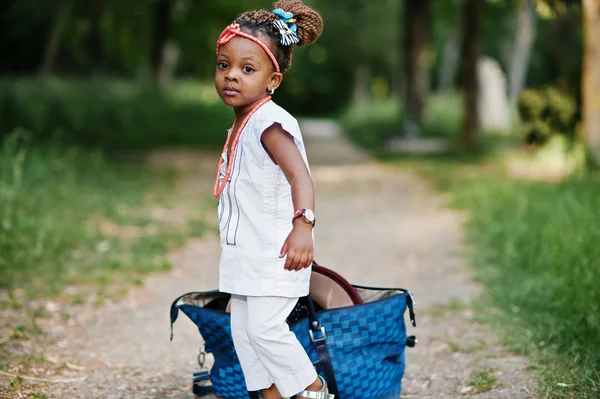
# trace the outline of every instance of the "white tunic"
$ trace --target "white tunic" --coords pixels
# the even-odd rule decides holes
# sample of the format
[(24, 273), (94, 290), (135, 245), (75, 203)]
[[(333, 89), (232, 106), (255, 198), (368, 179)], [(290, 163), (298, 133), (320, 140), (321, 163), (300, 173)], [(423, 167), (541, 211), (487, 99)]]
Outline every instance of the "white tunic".
[[(274, 124), (278, 124), (293, 137), (307, 166), (308, 164), (304, 144), (297, 120), (282, 108), (270, 100), (259, 108), (250, 118), (243, 130), (235, 151), (235, 156), (229, 180), (219, 198), (218, 213), (221, 249), (219, 291), (248, 296), (276, 296), (293, 298), (308, 295), (311, 268), (295, 271), (284, 270), (285, 258), (279, 259), (280, 251), (293, 226), (292, 217), (295, 211), (292, 201), (291, 187), (280, 167), (273, 162), (262, 145), (261, 140), (262, 133)], [(227, 164), (227, 149), (220, 172), (223, 179)]]

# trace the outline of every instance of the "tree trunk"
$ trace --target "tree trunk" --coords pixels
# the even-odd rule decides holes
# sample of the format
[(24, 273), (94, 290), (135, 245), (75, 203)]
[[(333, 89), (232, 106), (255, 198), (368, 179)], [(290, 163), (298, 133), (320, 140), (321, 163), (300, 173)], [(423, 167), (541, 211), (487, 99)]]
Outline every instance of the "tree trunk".
[(510, 101), (514, 103), (525, 85), (531, 50), (535, 40), (536, 26), (535, 28), (536, 16), (532, 0), (520, 0), (520, 2), (516, 17), (516, 30), (513, 48), (508, 69), (508, 77), (509, 89), (508, 96)]
[(582, 90), (583, 104), (582, 111), (584, 130), (583, 135), (589, 153), (596, 164), (600, 166), (600, 2), (596, 0), (582, 0), (585, 38)]
[(353, 106), (359, 106), (364, 104), (368, 102), (369, 98), (369, 72), (367, 67), (363, 65), (359, 65), (355, 71), (355, 77), (352, 101)]
[(86, 4), (87, 10), (87, 16), (90, 22), (90, 27), (85, 39), (86, 49), (88, 55), (88, 59), (92, 72), (102, 68), (104, 61), (104, 55), (102, 41), (102, 34), (100, 24), (103, 12), (103, 1), (95, 0)]
[(163, 58), (160, 66), (159, 73), (158, 84), (163, 87), (169, 86), (171, 83), (174, 77), (179, 58), (179, 49), (177, 45), (172, 41), (168, 41), (165, 45), (163, 49)]
[(424, 107), (429, 90), (430, 42), (430, 0), (406, 0), (404, 10), (404, 59), (405, 79), (404, 108), (407, 121), (421, 126), (424, 119)]
[(447, 36), (442, 50), (441, 61), (438, 72), (438, 90), (443, 93), (450, 92), (454, 86), (456, 74), (459, 66), (460, 55), (460, 43), (461, 45), (460, 31), (458, 28), (454, 28)]
[(43, 62), (39, 72), (43, 75), (50, 73), (53, 69), (56, 56), (60, 48), (61, 34), (70, 12), (70, 2), (66, 1), (62, 1), (56, 11), (55, 16), (49, 33), (46, 42)]
[(479, 138), (479, 123), (478, 96), (479, 88), (477, 76), (477, 66), (480, 55), (480, 41), (482, 0), (465, 0), (463, 7), (463, 24), (464, 28), (463, 37), (465, 60), (463, 71), (464, 99), (464, 122), (462, 140), (463, 146), (467, 149), (472, 149), (478, 144)]
[(151, 62), (151, 72), (154, 83), (159, 83), (160, 69), (163, 61), (164, 49), (169, 37), (172, 16), (175, 0), (156, 0), (154, 18), (154, 34), (152, 43)]

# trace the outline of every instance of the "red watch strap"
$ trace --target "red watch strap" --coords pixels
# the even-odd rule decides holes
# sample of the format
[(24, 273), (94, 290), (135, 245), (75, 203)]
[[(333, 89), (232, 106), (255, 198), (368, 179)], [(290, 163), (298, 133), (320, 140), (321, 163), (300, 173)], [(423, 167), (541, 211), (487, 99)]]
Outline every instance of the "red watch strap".
[(303, 215), (304, 210), (302, 209), (298, 210), (294, 213), (292, 220), (293, 221), (297, 218)]

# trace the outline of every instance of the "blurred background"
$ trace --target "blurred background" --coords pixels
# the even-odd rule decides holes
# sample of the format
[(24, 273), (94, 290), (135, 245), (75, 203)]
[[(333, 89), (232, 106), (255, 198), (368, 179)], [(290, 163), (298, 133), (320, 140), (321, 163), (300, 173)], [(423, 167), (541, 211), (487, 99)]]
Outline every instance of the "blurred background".
[[(374, 149), (384, 143), (386, 137), (407, 134), (460, 138), (464, 114), (476, 112), (474, 104), (463, 111), (459, 93), (481, 90), (482, 130), (519, 134), (515, 107), (524, 88), (532, 88), (522, 100), (527, 116), (533, 119), (548, 100), (556, 107), (550, 110), (560, 115), (551, 129), (575, 132), (575, 123), (581, 119), (581, 85), (584, 35), (582, 5), (577, 1), (553, 1), (527, 2), (503, 0), (472, 2), (455, 0), (414, 2), (398, 0), (381, 0), (373, 3), (357, 0), (313, 3), (327, 23), (322, 38), (310, 47), (295, 51), (294, 64), (275, 100), (298, 116), (336, 117), (361, 130), (348, 115), (364, 120), (375, 118), (378, 126), (367, 133), (351, 132), (358, 144)], [(215, 4), (193, 0), (49, 1), (24, 0), (3, 2), (0, 71), (2, 75), (0, 135), (4, 138), (16, 129), (25, 129), (38, 140), (56, 140), (90, 147), (112, 149), (137, 149), (163, 145), (219, 145), (230, 117), (214, 93), (213, 81), (215, 37), (242, 11), (266, 6), (259, 1), (220, 1)], [(541, 126), (526, 131), (526, 142), (542, 142), (552, 134)], [(470, 132), (468, 142), (479, 140)]]
[[(578, 398), (599, 395), (600, 343), (600, 244), (600, 177), (596, 169), (600, 159), (600, 3), (596, 0), (305, 0), (323, 15), (325, 27), (322, 37), (312, 46), (295, 49), (293, 65), (273, 99), (301, 120), (332, 123), (354, 149), (384, 162), (415, 170), (453, 198), (453, 204), (473, 215), (466, 229), (479, 279), (484, 282), (510, 322), (518, 315), (530, 334), (520, 349), (526, 353), (542, 346), (565, 362), (547, 382), (576, 381)], [(199, 236), (212, 228), (205, 216), (214, 210), (209, 190), (183, 194), (175, 189), (181, 170), (148, 167), (147, 155), (177, 147), (210, 162), (210, 175), (234, 113), (221, 103), (214, 90), (215, 42), (222, 29), (244, 11), (272, 6), (259, 0), (11, 0), (0, 3), (0, 309), (25, 309), (26, 320), (3, 318), (0, 355), (8, 355), (10, 342), (38, 335), (34, 321), (45, 313), (29, 303), (37, 298), (52, 298), (76, 305), (86, 303), (90, 291), (96, 304), (122, 296), (131, 285), (139, 285), (146, 274), (171, 268), (166, 254), (192, 236)], [(185, 209), (184, 222), (163, 217), (172, 207)], [(150, 201), (154, 212), (141, 212)], [(310, 136), (320, 135), (318, 122)], [(175, 151), (175, 162), (185, 155)]]

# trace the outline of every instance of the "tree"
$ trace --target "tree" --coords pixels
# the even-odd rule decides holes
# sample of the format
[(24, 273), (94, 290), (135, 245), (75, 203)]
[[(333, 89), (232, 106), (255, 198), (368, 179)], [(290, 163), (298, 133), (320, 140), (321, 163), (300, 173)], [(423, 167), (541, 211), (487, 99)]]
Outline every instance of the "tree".
[(430, 44), (430, 0), (406, 0), (404, 10), (404, 63), (405, 75), (404, 106), (406, 118), (409, 123), (415, 123), (420, 127), (424, 119), (425, 102), (429, 91), (429, 70), (431, 49)]
[(56, 56), (59, 50), (61, 42), (61, 37), (71, 9), (71, 1), (65, 0), (60, 2), (57, 8), (56, 8), (52, 24), (47, 37), (45, 45), (43, 61), (39, 72), (43, 75), (47, 74), (51, 72), (55, 62)]
[(460, 64), (462, 38), (461, 25), (461, 20), (462, 0), (453, 0), (433, 3), (434, 22), (433, 27), (434, 34), (433, 42), (440, 46), (435, 50), (439, 53), (437, 64), (437, 87), (438, 91), (448, 93), (454, 89), (456, 81), (456, 77)]
[(535, 38), (536, 29), (535, 24), (536, 20), (535, 7), (532, 0), (520, 0), (518, 9), (516, 13), (516, 23), (515, 36), (508, 67), (508, 96), (511, 102), (515, 102), (518, 96), (525, 84), (531, 51)]
[(583, 101), (582, 117), (583, 116), (584, 131), (583, 135), (589, 152), (597, 164), (600, 164), (600, 2), (596, 0), (582, 0), (583, 10), (583, 20), (585, 35), (585, 42), (583, 76), (581, 86)]
[(440, 54), (441, 60), (438, 71), (438, 87), (440, 92), (451, 92), (454, 87), (455, 77), (459, 63), (460, 55), (460, 48), (461, 38), (459, 29), (454, 29), (449, 32), (443, 45), (441, 55)]
[(151, 51), (151, 70), (153, 81), (158, 84), (160, 71), (163, 61), (165, 45), (166, 45), (169, 37), (172, 19), (172, 15), (174, 8), (175, 0), (156, 0), (156, 3), (154, 11), (154, 32)]
[(477, 145), (479, 140), (479, 125), (478, 96), (479, 88), (477, 76), (477, 66), (480, 55), (480, 39), (482, 8), (483, 2), (480, 0), (465, 0), (463, 7), (463, 53), (465, 57), (463, 69), (464, 103), (464, 122), (462, 138), (462, 143), (465, 148), (471, 149)]
[(102, 68), (104, 60), (103, 41), (101, 29), (101, 20), (105, 6), (101, 0), (95, 0), (90, 2), (85, 3), (85, 12), (87, 19), (89, 22), (89, 29), (85, 38), (84, 43), (86, 48), (88, 61), (90, 64), (91, 70), (97, 70)]

